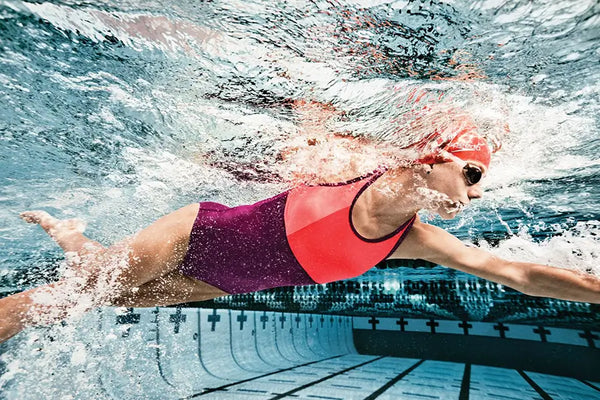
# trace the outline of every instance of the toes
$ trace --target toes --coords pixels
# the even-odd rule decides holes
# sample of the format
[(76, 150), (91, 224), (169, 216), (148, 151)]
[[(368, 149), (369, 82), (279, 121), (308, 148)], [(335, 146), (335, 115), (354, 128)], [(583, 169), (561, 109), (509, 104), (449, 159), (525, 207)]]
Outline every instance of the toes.
[(30, 215), (28, 213), (24, 212), (19, 214), (19, 217), (25, 221), (25, 222), (30, 223), (34, 222), (34, 221)]
[(29, 223), (34, 223), (38, 224), (52, 236), (60, 234), (66, 234), (74, 232), (83, 233), (86, 227), (86, 223), (82, 220), (78, 219), (72, 219), (60, 220), (41, 210), (35, 210), (31, 211), (26, 211), (19, 214), (20, 217), (25, 221)]
[(55, 226), (58, 220), (46, 212), (39, 210), (32, 211), (27, 211), (20, 214), (20, 217), (24, 220), (29, 223), (35, 223), (40, 225), (43, 229), (47, 231)]
[(50, 217), (50, 215), (44, 211), (38, 210), (35, 210), (31, 211), (26, 211), (19, 214), (20, 218), (29, 223), (40, 223), (40, 221), (44, 218)]

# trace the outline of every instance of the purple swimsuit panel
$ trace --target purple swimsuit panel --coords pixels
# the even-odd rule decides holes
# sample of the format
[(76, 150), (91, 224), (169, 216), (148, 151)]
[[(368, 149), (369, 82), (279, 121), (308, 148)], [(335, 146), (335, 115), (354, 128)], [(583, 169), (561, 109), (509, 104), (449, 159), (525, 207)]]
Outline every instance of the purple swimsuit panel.
[(217, 203), (209, 202), (200, 203), (200, 208), (192, 229), (187, 253), (182, 264), (179, 268), (183, 274), (205, 282), (231, 294), (252, 292), (280, 286), (303, 285), (315, 284), (295, 258), (287, 242), (284, 218), (284, 213), (288, 191), (276, 196), (251, 205), (245, 205), (231, 208)]

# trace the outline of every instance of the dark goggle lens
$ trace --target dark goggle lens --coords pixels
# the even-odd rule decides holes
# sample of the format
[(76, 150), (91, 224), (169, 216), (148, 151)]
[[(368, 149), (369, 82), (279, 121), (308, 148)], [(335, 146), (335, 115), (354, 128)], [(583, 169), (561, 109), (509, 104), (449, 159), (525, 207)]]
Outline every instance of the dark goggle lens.
[(476, 184), (481, 180), (482, 176), (482, 170), (478, 167), (467, 164), (463, 169), (463, 173), (467, 181), (468, 185), (474, 185)]

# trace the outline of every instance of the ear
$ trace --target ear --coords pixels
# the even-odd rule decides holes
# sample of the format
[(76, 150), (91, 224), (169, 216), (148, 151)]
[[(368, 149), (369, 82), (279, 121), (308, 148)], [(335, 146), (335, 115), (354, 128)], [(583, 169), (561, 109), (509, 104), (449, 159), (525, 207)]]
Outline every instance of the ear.
[(428, 175), (430, 175), (433, 168), (433, 164), (416, 164), (412, 167), (416, 175), (420, 177), (421, 179), (425, 179)]
[(415, 166), (417, 172), (418, 172), (422, 175), (428, 175), (432, 172), (434, 164), (419, 164)]

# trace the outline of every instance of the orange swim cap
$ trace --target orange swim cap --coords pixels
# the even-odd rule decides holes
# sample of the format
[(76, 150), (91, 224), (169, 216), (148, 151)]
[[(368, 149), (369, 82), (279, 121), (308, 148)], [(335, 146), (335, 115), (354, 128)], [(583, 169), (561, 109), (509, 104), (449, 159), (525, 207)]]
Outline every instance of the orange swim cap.
[(476, 161), (488, 168), (491, 160), (491, 152), (488, 143), (483, 137), (472, 130), (468, 129), (464, 129), (457, 134), (453, 139), (445, 143), (440, 143), (434, 151), (428, 154), (423, 155), (415, 161), (421, 164), (433, 164), (453, 161), (445, 153), (449, 153), (465, 161)]
[(465, 161), (476, 161), (489, 168), (491, 157), (491, 149), (486, 139), (477, 133), (477, 130), (472, 120), (467, 115), (455, 115), (451, 124), (445, 129), (452, 129), (458, 131), (452, 139), (447, 139), (448, 135), (445, 138), (437, 129), (433, 132), (418, 142), (410, 146), (420, 154), (418, 159), (414, 162), (421, 164), (430, 164), (443, 163), (453, 161), (452, 156), (457, 157)]

